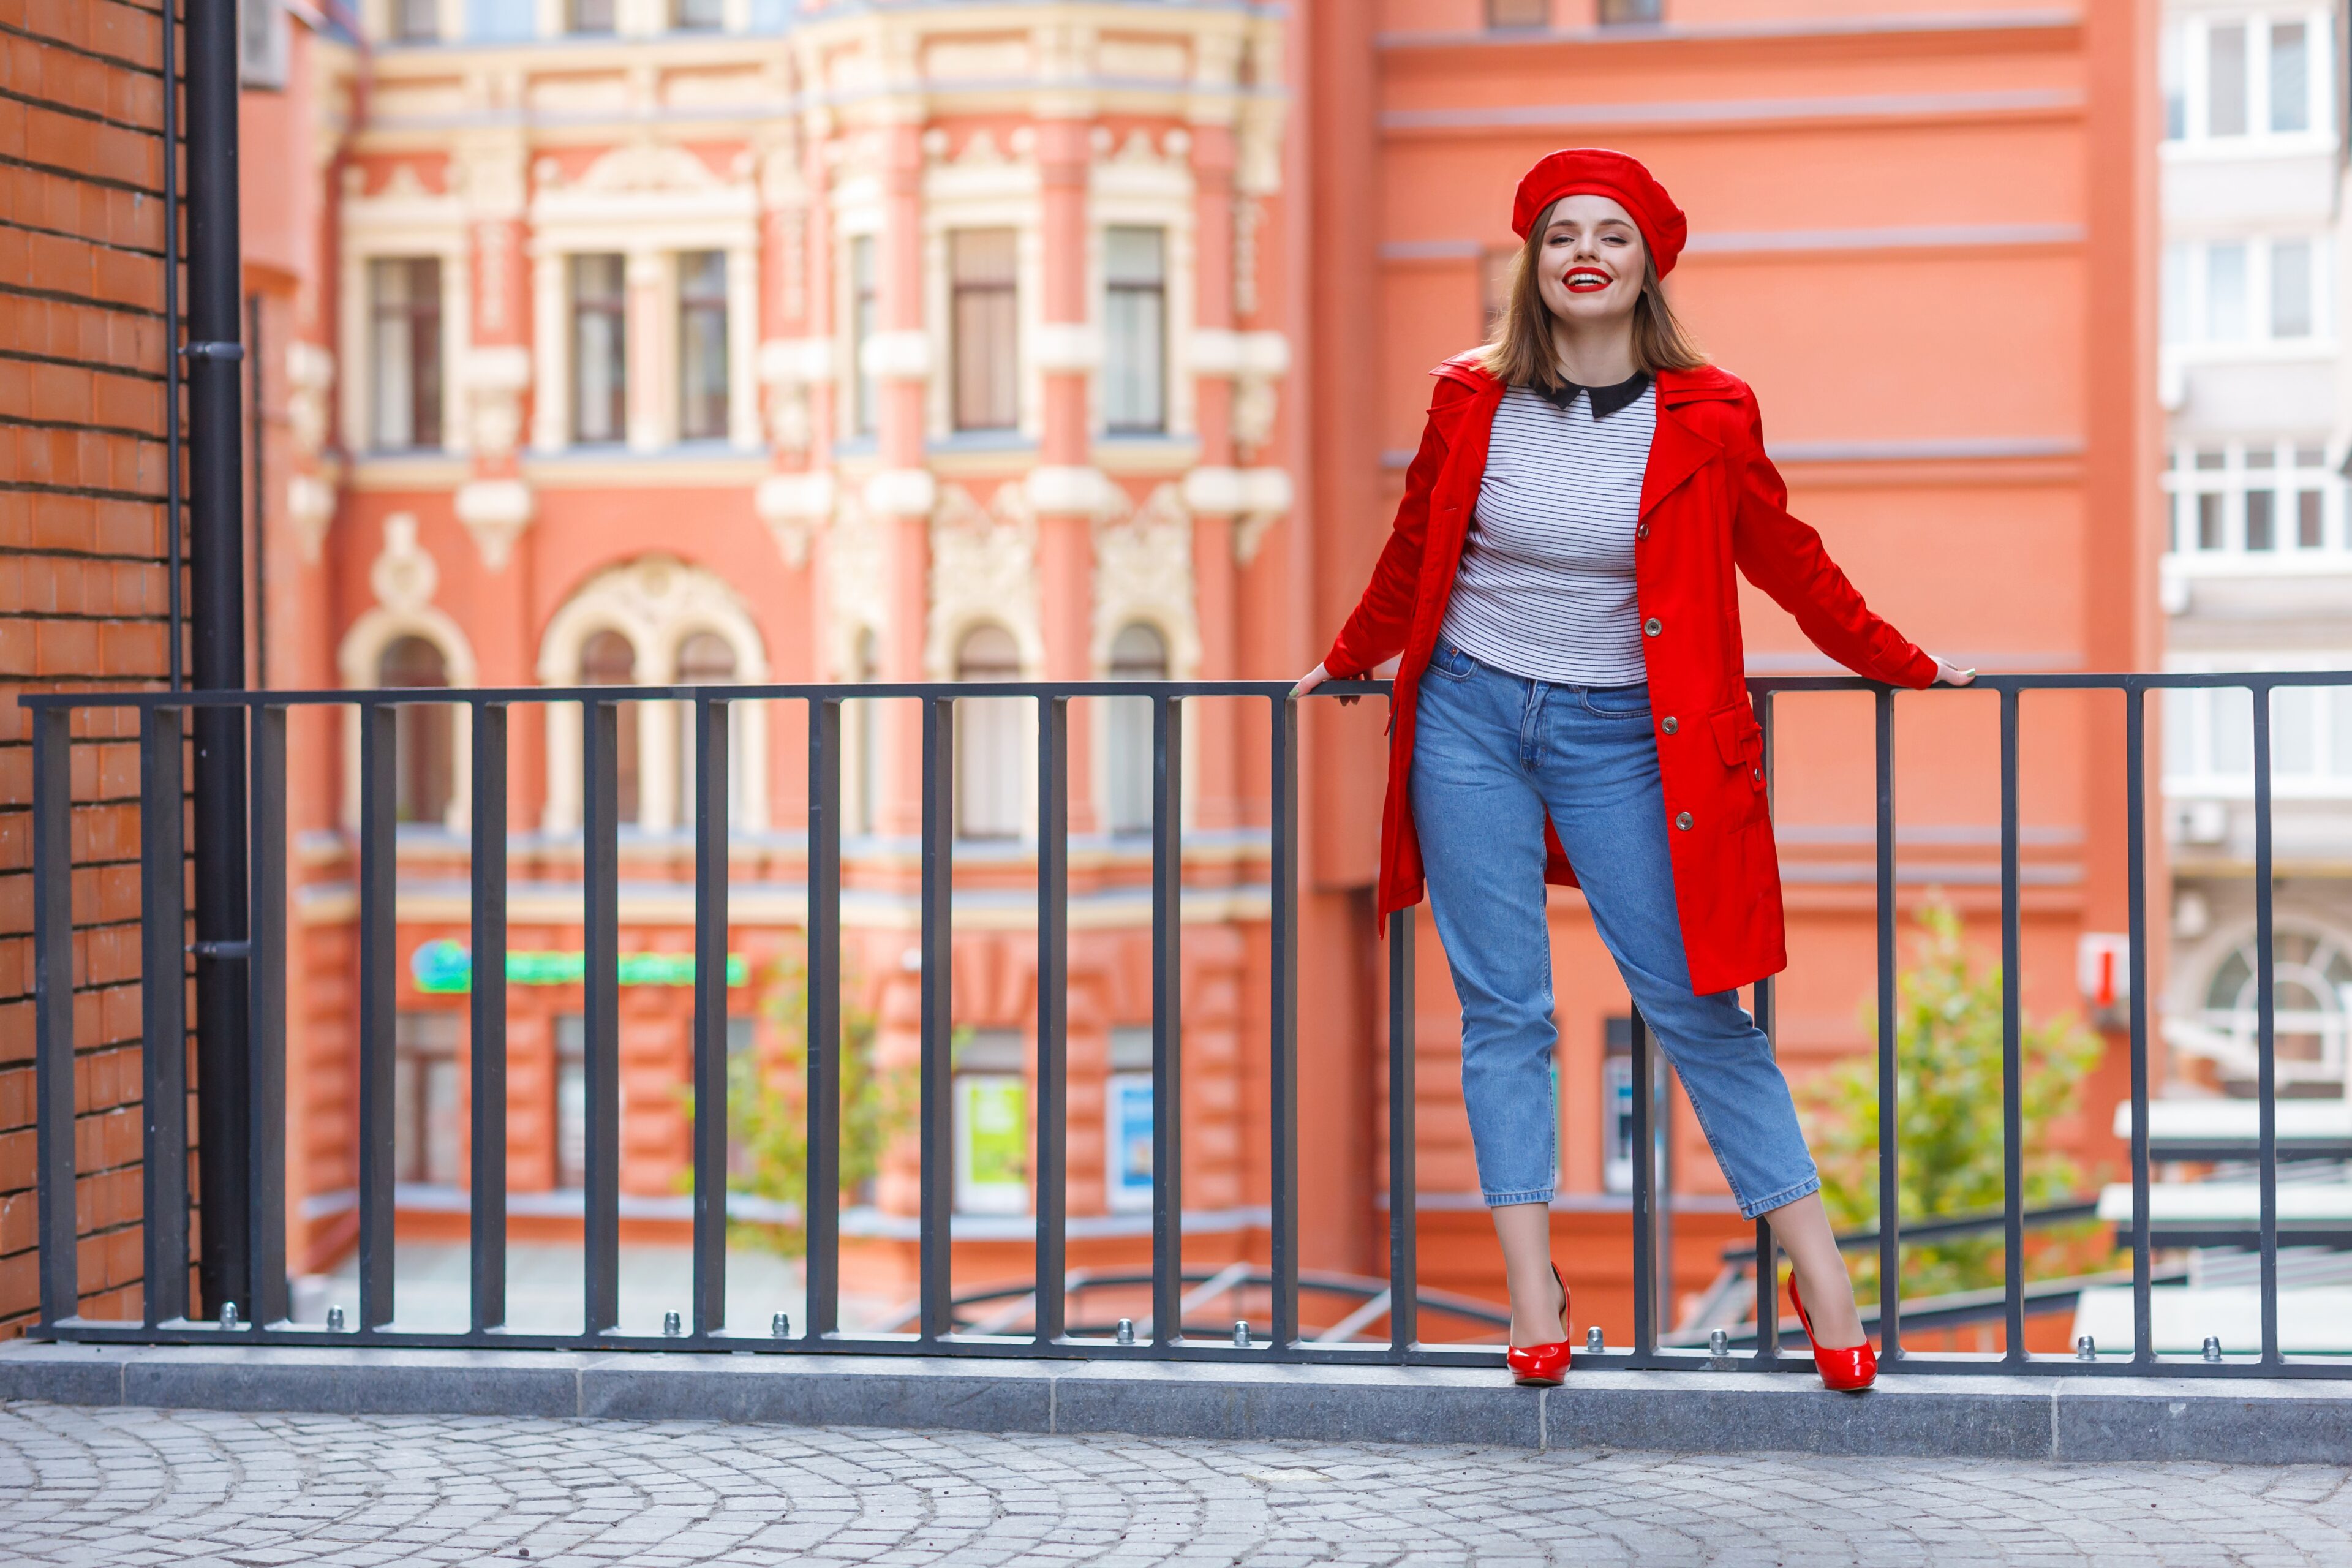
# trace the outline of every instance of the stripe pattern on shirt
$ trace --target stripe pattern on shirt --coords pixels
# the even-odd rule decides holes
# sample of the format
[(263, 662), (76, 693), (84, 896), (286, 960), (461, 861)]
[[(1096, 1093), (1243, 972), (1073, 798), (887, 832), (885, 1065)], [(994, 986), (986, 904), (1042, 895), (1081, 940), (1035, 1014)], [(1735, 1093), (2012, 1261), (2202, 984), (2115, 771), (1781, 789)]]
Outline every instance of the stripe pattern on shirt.
[(1525, 679), (1577, 686), (1623, 686), (1646, 679), (1635, 580), (1634, 542), (1643, 482), (1657, 418), (1654, 384), (1622, 408), (1596, 421), (1589, 393), (1561, 410), (1528, 387), (1509, 387), (1496, 412), (1484, 475), (1443, 627), (1444, 638), (1477, 661)]

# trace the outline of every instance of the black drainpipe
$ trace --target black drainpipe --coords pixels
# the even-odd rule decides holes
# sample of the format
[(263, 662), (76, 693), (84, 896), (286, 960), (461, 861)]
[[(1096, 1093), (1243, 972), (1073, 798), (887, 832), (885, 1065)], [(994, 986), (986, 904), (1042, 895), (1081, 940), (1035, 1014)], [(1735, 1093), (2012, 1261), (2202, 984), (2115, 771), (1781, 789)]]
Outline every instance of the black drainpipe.
[[(187, 0), (185, 66), (188, 264), (188, 361), (192, 684), (196, 690), (236, 690), (246, 686), (243, 584), (241, 268), (238, 179), (239, 40), (236, 0)], [(193, 875), (195, 910), (196, 1037), (201, 1237), (199, 1280), (204, 1315), (215, 1317), (226, 1301), (245, 1306), (247, 1109), (245, 1061), (247, 1013), (244, 951), (247, 930), (245, 743), (241, 710), (200, 708), (194, 715)]]

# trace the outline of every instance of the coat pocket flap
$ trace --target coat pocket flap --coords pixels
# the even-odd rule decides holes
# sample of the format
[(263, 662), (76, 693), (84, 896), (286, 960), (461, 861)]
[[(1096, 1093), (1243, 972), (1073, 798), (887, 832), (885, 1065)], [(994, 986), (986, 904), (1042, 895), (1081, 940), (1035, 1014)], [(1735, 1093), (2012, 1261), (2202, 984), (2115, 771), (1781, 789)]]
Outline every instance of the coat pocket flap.
[(1761, 759), (1761, 728), (1748, 701), (1742, 700), (1712, 712), (1710, 721), (1721, 760), (1728, 767), (1743, 767), (1752, 759)]

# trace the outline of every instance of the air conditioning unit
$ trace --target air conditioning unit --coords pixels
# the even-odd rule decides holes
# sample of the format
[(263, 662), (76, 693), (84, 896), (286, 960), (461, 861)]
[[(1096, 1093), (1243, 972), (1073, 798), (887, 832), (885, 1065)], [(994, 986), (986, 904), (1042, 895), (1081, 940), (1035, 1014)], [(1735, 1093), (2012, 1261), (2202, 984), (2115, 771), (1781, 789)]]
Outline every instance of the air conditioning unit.
[(2229, 823), (2228, 811), (2223, 802), (2211, 800), (2175, 803), (2170, 811), (2171, 837), (2178, 843), (2197, 846), (2215, 846), (2225, 842)]

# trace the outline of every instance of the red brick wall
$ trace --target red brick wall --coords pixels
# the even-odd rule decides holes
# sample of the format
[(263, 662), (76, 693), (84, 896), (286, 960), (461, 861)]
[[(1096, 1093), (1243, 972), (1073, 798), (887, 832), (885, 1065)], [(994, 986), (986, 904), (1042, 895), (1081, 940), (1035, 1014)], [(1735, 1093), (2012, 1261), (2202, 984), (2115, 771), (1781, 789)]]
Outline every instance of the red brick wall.
[[(159, 685), (165, 675), (168, 630), (164, 485), (160, 35), (156, 6), (110, 0), (0, 0), (0, 1338), (20, 1333), (37, 1312), (29, 727), (17, 691)], [(86, 1315), (135, 1315), (140, 1305), (138, 823), (135, 724), (79, 721), (74, 728), (74, 893), (81, 1292)]]

